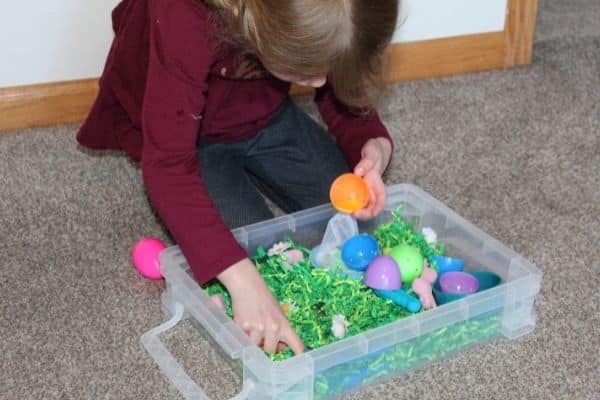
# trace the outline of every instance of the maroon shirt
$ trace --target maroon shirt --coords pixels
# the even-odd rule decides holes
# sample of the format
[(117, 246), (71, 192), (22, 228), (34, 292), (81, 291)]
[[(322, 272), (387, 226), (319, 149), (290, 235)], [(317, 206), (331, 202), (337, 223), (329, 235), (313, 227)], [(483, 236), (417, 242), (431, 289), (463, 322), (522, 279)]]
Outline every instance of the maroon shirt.
[[(272, 76), (256, 61), (219, 39), (222, 29), (217, 16), (210, 12), (204, 4), (196, 0), (124, 0), (115, 9), (112, 14), (115, 37), (100, 82), (100, 91), (92, 109), (76, 138), (82, 145), (97, 149), (122, 149), (141, 165), (144, 182), (151, 202), (181, 248), (199, 282), (204, 283), (247, 256), (222, 221), (204, 186), (197, 156), (197, 141), (199, 137), (219, 142), (229, 142), (251, 137), (268, 124), (274, 113), (288, 95), (290, 84)], [(351, 112), (336, 99), (331, 88), (327, 85), (316, 92), (315, 101), (324, 120), (351, 167), (359, 161), (361, 148), (369, 138), (390, 136), (376, 114), (366, 118)]]

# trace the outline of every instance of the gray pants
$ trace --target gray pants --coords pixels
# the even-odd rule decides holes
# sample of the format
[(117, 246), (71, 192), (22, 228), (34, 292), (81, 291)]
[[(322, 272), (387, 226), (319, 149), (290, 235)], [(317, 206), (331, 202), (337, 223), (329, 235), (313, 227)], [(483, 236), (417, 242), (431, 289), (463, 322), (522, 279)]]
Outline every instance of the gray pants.
[(208, 192), (226, 225), (233, 228), (265, 220), (274, 217), (260, 193), (270, 199), (285, 212), (289, 213), (329, 202), (329, 188), (334, 179), (341, 174), (349, 171), (349, 167), (330, 134), (326, 131), (295, 105), (291, 99), (286, 99), (269, 125), (252, 138), (232, 143), (216, 143), (203, 140), (199, 141), (198, 152), (202, 177)]

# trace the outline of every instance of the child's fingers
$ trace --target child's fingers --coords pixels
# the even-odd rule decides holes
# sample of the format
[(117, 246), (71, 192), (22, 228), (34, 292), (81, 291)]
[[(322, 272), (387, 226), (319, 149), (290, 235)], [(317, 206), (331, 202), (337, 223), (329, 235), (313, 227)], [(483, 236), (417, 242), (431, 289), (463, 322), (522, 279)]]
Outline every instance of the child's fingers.
[(373, 196), (374, 200), (372, 209), (374, 214), (375, 215), (379, 214), (383, 209), (385, 205), (387, 199), (387, 195), (384, 183), (380, 180), (374, 185), (373, 189)]
[(354, 216), (358, 219), (362, 220), (366, 220), (371, 218), (374, 216), (373, 212), (374, 206), (376, 202), (375, 194), (374, 193), (370, 186), (369, 185), (369, 190), (370, 196), (369, 201), (365, 207), (358, 211), (354, 213)]
[(374, 217), (381, 212), (385, 204), (387, 197), (384, 184), (379, 175), (374, 172), (365, 178), (368, 184), (370, 195), (370, 200), (366, 207), (358, 211), (354, 214), (357, 219), (369, 219)]
[(302, 353), (304, 349), (304, 345), (302, 341), (299, 336), (295, 333), (289, 325), (283, 329), (280, 333), (280, 340), (288, 345), (296, 355)]
[(358, 163), (354, 169), (354, 173), (357, 175), (362, 177), (366, 175), (369, 171), (373, 169), (375, 164), (371, 159), (367, 158), (362, 158), (360, 162)]
[(277, 350), (279, 342), (278, 336), (278, 332), (274, 331), (267, 331), (265, 335), (264, 342), (264, 350), (269, 353), (275, 353)]
[(356, 166), (354, 170), (356, 175), (363, 176), (370, 172), (371, 170), (376, 169), (378, 173), (382, 174), (384, 167), (382, 164), (385, 156), (381, 146), (376, 140), (371, 139), (366, 142), (361, 151), (361, 160)]
[(249, 336), (251, 341), (258, 346), (262, 346), (264, 343), (264, 329), (255, 328), (251, 328)]
[(377, 191), (371, 194), (371, 200), (367, 207), (359, 211), (361, 214), (356, 217), (364, 219), (369, 219), (374, 217), (378, 215), (382, 210), (385, 205), (386, 196), (384, 191)]
[(356, 218), (364, 220), (374, 218), (380, 212), (382, 208), (381, 204), (382, 204), (381, 200), (377, 197), (373, 196), (371, 202), (364, 208), (356, 213)]

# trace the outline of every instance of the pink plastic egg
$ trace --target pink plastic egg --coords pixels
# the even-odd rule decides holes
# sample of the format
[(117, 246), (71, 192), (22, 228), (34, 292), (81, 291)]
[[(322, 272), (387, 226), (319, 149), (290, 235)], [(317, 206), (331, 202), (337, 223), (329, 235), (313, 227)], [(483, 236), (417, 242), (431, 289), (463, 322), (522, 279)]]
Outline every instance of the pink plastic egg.
[(163, 278), (160, 269), (159, 256), (161, 251), (167, 247), (161, 240), (151, 237), (147, 238), (144, 238), (137, 242), (134, 246), (131, 253), (132, 263), (141, 275), (149, 279), (157, 280)]

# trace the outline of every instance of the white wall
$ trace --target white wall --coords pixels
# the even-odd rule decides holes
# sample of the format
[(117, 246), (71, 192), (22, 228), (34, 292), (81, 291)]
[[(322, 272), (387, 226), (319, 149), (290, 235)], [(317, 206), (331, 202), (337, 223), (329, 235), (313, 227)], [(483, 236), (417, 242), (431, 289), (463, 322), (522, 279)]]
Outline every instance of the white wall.
[[(112, 38), (110, 11), (120, 0), (0, 0), (0, 87), (79, 79), (99, 76)], [(507, 0), (402, 0), (402, 9), (399, 28), (394, 37), (394, 43), (503, 30)]]
[(119, 0), (0, 0), (0, 87), (86, 78), (98, 76), (102, 70), (103, 62), (108, 51), (112, 34), (110, 16), (111, 9), (117, 4)]
[(398, 42), (406, 42), (480, 33), (503, 31), (507, 7), (507, 0), (401, 0), (400, 20), (393, 41)]

